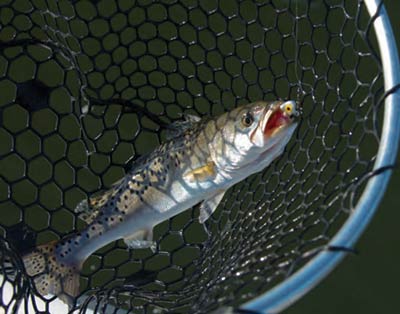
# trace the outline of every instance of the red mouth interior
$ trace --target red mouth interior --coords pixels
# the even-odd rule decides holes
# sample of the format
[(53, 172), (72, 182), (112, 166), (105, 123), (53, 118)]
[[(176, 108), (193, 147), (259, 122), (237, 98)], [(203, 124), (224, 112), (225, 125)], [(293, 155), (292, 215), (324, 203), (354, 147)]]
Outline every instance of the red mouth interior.
[(278, 127), (283, 125), (287, 124), (288, 120), (289, 120), (288, 117), (285, 116), (281, 110), (276, 110), (271, 116), (268, 121), (264, 130), (264, 134), (268, 134), (270, 133)]

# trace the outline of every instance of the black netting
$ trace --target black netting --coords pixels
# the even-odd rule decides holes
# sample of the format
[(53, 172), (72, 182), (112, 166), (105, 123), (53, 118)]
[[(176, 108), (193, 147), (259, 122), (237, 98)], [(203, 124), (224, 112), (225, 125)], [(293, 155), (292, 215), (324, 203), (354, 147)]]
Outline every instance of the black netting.
[[(52, 300), (33, 298), (32, 285), (24, 273), (20, 257), (28, 248), (60, 238), (71, 232), (85, 227), (73, 210), (80, 201), (118, 180), (138, 157), (152, 151), (165, 138), (164, 127), (185, 113), (214, 116), (239, 105), (261, 99), (299, 99), (303, 106), (302, 120), (296, 134), (281, 157), (265, 170), (230, 189), (216, 212), (206, 224), (209, 233), (197, 222), (198, 208), (190, 209), (155, 227), (156, 253), (149, 249), (127, 250), (122, 241), (111, 243), (88, 258), (81, 273), (81, 311), (87, 308), (127, 310), (131, 313), (208, 313), (221, 306), (238, 305), (266, 291), (286, 278), (324, 247), (352, 212), (363, 186), (361, 178), (372, 169), (379, 143), (383, 81), (380, 61), (376, 54), (370, 18), (362, 1), (268, 1), (125, 1), (90, 1), (22, 0), (12, 1), (2, 0), (0, 4), (0, 200), (1, 262), (2, 268), (0, 305), (9, 313), (20, 305), (27, 308), (29, 299), (36, 312), (51, 311)], [(12, 295), (5, 296), (4, 288), (12, 286)]]

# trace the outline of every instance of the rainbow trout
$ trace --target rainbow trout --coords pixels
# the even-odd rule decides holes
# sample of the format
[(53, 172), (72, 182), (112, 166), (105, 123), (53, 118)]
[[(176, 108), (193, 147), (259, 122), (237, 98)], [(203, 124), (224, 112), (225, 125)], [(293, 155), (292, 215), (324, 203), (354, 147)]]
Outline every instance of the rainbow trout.
[(231, 111), (205, 121), (191, 115), (183, 122), (174, 123), (171, 128), (175, 131), (166, 142), (145, 157), (139, 159), (128, 173), (109, 190), (78, 205), (76, 210), (88, 225), (84, 230), (70, 234), (59, 240), (39, 246), (22, 257), (26, 272), (32, 279), (38, 293), (44, 296), (50, 294), (55, 295), (70, 304), (79, 292), (79, 274), (84, 261), (94, 252), (111, 242), (122, 238), (130, 249), (153, 247), (152, 230), (153, 226), (201, 202), (199, 220), (203, 224), (214, 211), (222, 199), (227, 189), (254, 173), (261, 171), (283, 152), (297, 125), (295, 118), (299, 115), (294, 101), (280, 101), (268, 102), (260, 101), (239, 107)]

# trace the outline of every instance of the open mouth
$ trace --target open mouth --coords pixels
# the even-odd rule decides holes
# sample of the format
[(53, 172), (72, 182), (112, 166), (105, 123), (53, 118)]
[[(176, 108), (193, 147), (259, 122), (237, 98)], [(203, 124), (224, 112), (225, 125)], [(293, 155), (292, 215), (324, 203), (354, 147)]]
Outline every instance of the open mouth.
[(267, 122), (265, 126), (263, 131), (266, 136), (268, 136), (280, 129), (284, 126), (288, 125), (292, 120), (289, 116), (284, 113), (279, 109), (278, 109), (272, 113)]

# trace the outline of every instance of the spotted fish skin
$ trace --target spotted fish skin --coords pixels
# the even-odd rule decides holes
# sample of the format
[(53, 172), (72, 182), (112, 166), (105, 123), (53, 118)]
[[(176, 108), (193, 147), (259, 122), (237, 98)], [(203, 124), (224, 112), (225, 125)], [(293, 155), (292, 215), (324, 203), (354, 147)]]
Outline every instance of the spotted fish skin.
[(81, 217), (87, 222), (87, 227), (81, 231), (70, 234), (56, 242), (40, 246), (22, 258), (28, 275), (34, 277), (34, 284), (41, 295), (54, 294), (68, 302), (79, 293), (79, 272), (84, 261), (94, 252), (108, 243), (122, 238), (130, 248), (152, 247), (152, 228), (157, 224), (201, 202), (199, 222), (204, 223), (215, 209), (228, 188), (252, 174), (262, 170), (281, 154), (296, 128), (296, 103), (292, 101), (276, 101), (274, 102), (258, 102), (239, 107), (218, 117), (204, 120), (191, 117), (187, 122), (173, 125), (173, 137), (161, 145), (148, 155), (137, 160), (130, 171), (108, 191), (90, 199), (89, 204), (81, 203), (77, 208), (83, 212)]
[[(201, 201), (201, 198), (191, 195), (192, 190), (179, 183), (179, 179), (185, 170), (192, 168), (198, 168), (207, 161), (209, 154), (208, 148), (204, 147), (199, 152), (198, 150), (202, 144), (198, 139), (202, 123), (186, 131), (179, 137), (173, 139), (161, 145), (147, 157), (139, 160), (123, 179), (109, 191), (104, 194), (108, 196), (97, 200), (90, 205), (96, 208), (93, 220), (83, 231), (69, 236), (58, 243), (56, 250), (58, 256), (67, 263), (75, 264), (86, 258), (99, 248), (116, 239), (127, 238), (144, 229), (149, 233), (154, 225), (177, 214), (182, 208), (186, 209)], [(195, 159), (187, 153), (194, 149), (198, 151)]]

